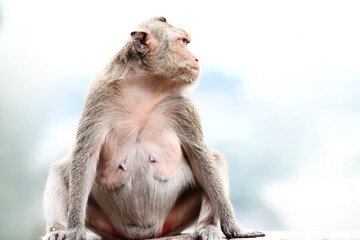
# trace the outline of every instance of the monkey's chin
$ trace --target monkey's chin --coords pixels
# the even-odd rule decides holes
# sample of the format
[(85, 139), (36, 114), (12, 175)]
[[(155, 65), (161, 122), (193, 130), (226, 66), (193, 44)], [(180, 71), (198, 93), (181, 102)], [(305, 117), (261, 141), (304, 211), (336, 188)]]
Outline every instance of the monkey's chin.
[(185, 75), (184, 73), (185, 76), (186, 74), (185, 79), (188, 83), (192, 83), (197, 81), (198, 77), (199, 77), (200, 71), (199, 67), (192, 66), (188, 67), (185, 71)]
[(191, 84), (197, 82), (199, 74), (198, 72), (190, 72), (183, 74), (179, 77), (184, 81), (186, 82), (184, 83)]
[(190, 75), (189, 73), (190, 77), (189, 75), (190, 82), (197, 82), (197, 81), (199, 77), (200, 72), (199, 68), (192, 68), (191, 71)]
[(181, 68), (177, 69), (177, 72), (171, 78), (178, 82), (182, 84), (190, 84), (197, 81), (199, 74), (199, 69), (193, 68), (188, 66), (185, 68)]

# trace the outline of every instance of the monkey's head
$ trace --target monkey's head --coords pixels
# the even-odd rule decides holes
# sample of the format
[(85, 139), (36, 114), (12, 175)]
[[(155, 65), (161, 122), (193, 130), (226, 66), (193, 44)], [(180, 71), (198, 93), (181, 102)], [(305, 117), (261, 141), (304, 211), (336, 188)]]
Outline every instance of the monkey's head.
[(199, 65), (198, 60), (187, 48), (187, 46), (190, 42), (190, 36), (182, 29), (174, 27), (168, 23), (164, 17), (157, 17), (144, 22), (138, 26), (137, 30), (131, 33), (131, 37), (125, 46), (126, 50), (125, 59), (125, 64), (134, 65), (134, 69), (139, 69), (143, 70), (148, 74), (152, 74), (170, 79), (183, 80), (190, 83), (197, 80), (199, 73)]

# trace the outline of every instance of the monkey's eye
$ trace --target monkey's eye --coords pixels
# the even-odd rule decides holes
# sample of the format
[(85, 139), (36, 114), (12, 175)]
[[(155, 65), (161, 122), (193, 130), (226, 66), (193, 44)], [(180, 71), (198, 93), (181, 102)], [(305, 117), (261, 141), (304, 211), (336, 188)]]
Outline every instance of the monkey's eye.
[(182, 41), (185, 46), (187, 46), (188, 42), (189, 43), (188, 39), (184, 38), (183, 37)]

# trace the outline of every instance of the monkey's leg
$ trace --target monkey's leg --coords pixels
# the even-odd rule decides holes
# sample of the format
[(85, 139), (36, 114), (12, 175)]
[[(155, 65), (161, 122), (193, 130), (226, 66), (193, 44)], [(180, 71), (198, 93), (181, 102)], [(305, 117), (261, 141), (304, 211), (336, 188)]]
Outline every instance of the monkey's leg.
[[(53, 164), (50, 168), (49, 174), (44, 194), (44, 200), (43, 198), (44, 205), (46, 224), (46, 235), (42, 237), (42, 240), (65, 240), (65, 232), (67, 228), (67, 216), (69, 193), (68, 184), (64, 177), (65, 171), (65, 165), (68, 160), (65, 158)], [(86, 231), (87, 239), (96, 240), (101, 238), (89, 231)]]
[(218, 220), (218, 216), (208, 197), (205, 192), (202, 195), (202, 201), (201, 208), (197, 225), (194, 232), (191, 237), (191, 240), (221, 240), (223, 235), (220, 229), (217, 225)]
[(66, 229), (67, 207), (68, 203), (67, 201), (69, 193), (68, 192), (68, 187), (63, 177), (59, 168), (60, 161), (51, 166), (44, 194), (44, 206), (46, 222), (46, 229), (47, 233), (41, 240), (61, 240), (65, 239), (65, 235), (64, 230)]
[(205, 144), (199, 116), (197, 111), (192, 102), (182, 98), (182, 104), (180, 108), (175, 108), (176, 118), (179, 119), (177, 129), (182, 142), (182, 146), (190, 165), (196, 179), (207, 195), (219, 216), (221, 229), (227, 238), (250, 237), (255, 237), (265, 235), (259, 232), (259, 236), (256, 232), (250, 232), (244, 231), (236, 220), (234, 211), (227, 193), (226, 185), (223, 180), (221, 171), (218, 166), (216, 158), (213, 151)]
[[(213, 202), (209, 199), (208, 193), (205, 192), (203, 195), (202, 206), (199, 218), (199, 224), (191, 239), (212, 239), (217, 240), (222, 238), (222, 234), (216, 226), (221, 213), (216, 207)], [(223, 232), (227, 238), (248, 238), (265, 236), (265, 234), (261, 232), (257, 232), (247, 231), (243, 229), (237, 222), (234, 216), (233, 211), (231, 205), (229, 205), (229, 211), (227, 217), (222, 219), (221, 226)], [(229, 201), (229, 180), (226, 161), (224, 155), (220, 152), (213, 150), (208, 149), (214, 158), (215, 160), (217, 169), (216, 170), (219, 179), (222, 186), (223, 191), (224, 201)]]
[(179, 234), (187, 228), (196, 224), (199, 214), (201, 205), (202, 193), (202, 189), (193, 189), (184, 193), (177, 201), (175, 206), (167, 217), (164, 224), (162, 232), (159, 236), (169, 236)]
[[(211, 225), (213, 225), (217, 223), (219, 218), (218, 214), (216, 213), (215, 209), (207, 195), (205, 193), (205, 196), (203, 196), (203, 201), (204, 211), (202, 208), (200, 215), (199, 222), (200, 220), (200, 225), (201, 227), (201, 223), (206, 226), (206, 224)], [(211, 150), (212, 153), (215, 158), (219, 171), (220, 177), (224, 185), (225, 194), (228, 199), (229, 197), (229, 183), (228, 168), (227, 163), (225, 159), (225, 156), (220, 152), (215, 150)], [(250, 232), (242, 230), (240, 236), (237, 237), (241, 237), (247, 238), (254, 237), (261, 237), (265, 236), (265, 234), (261, 232), (256, 231), (252, 232)]]
[[(217, 240), (222, 239), (223, 234), (217, 225), (218, 221), (219, 221), (219, 217), (214, 207), (206, 193), (204, 192), (202, 195), (202, 199), (201, 210), (199, 216), (197, 227), (191, 237), (192, 240), (200, 239)], [(213, 150), (212, 152), (215, 158), (220, 171), (220, 175), (223, 180), (226, 189), (225, 190), (229, 189), (227, 169), (227, 165), (224, 156), (220, 152)], [(225, 193), (228, 194), (228, 191)]]

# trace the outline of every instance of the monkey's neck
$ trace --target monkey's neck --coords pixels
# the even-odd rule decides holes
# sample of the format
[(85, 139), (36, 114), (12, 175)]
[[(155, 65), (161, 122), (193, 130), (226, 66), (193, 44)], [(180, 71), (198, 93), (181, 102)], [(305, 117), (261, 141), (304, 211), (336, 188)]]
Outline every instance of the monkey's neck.
[(129, 72), (123, 80), (124, 81), (128, 84), (133, 85), (139, 86), (149, 90), (150, 91), (155, 93), (168, 95), (174, 92), (185, 85), (187, 85), (187, 82), (180, 80), (176, 79), (166, 78), (164, 76), (153, 74), (149, 74), (145, 75), (136, 73), (129, 71)]

